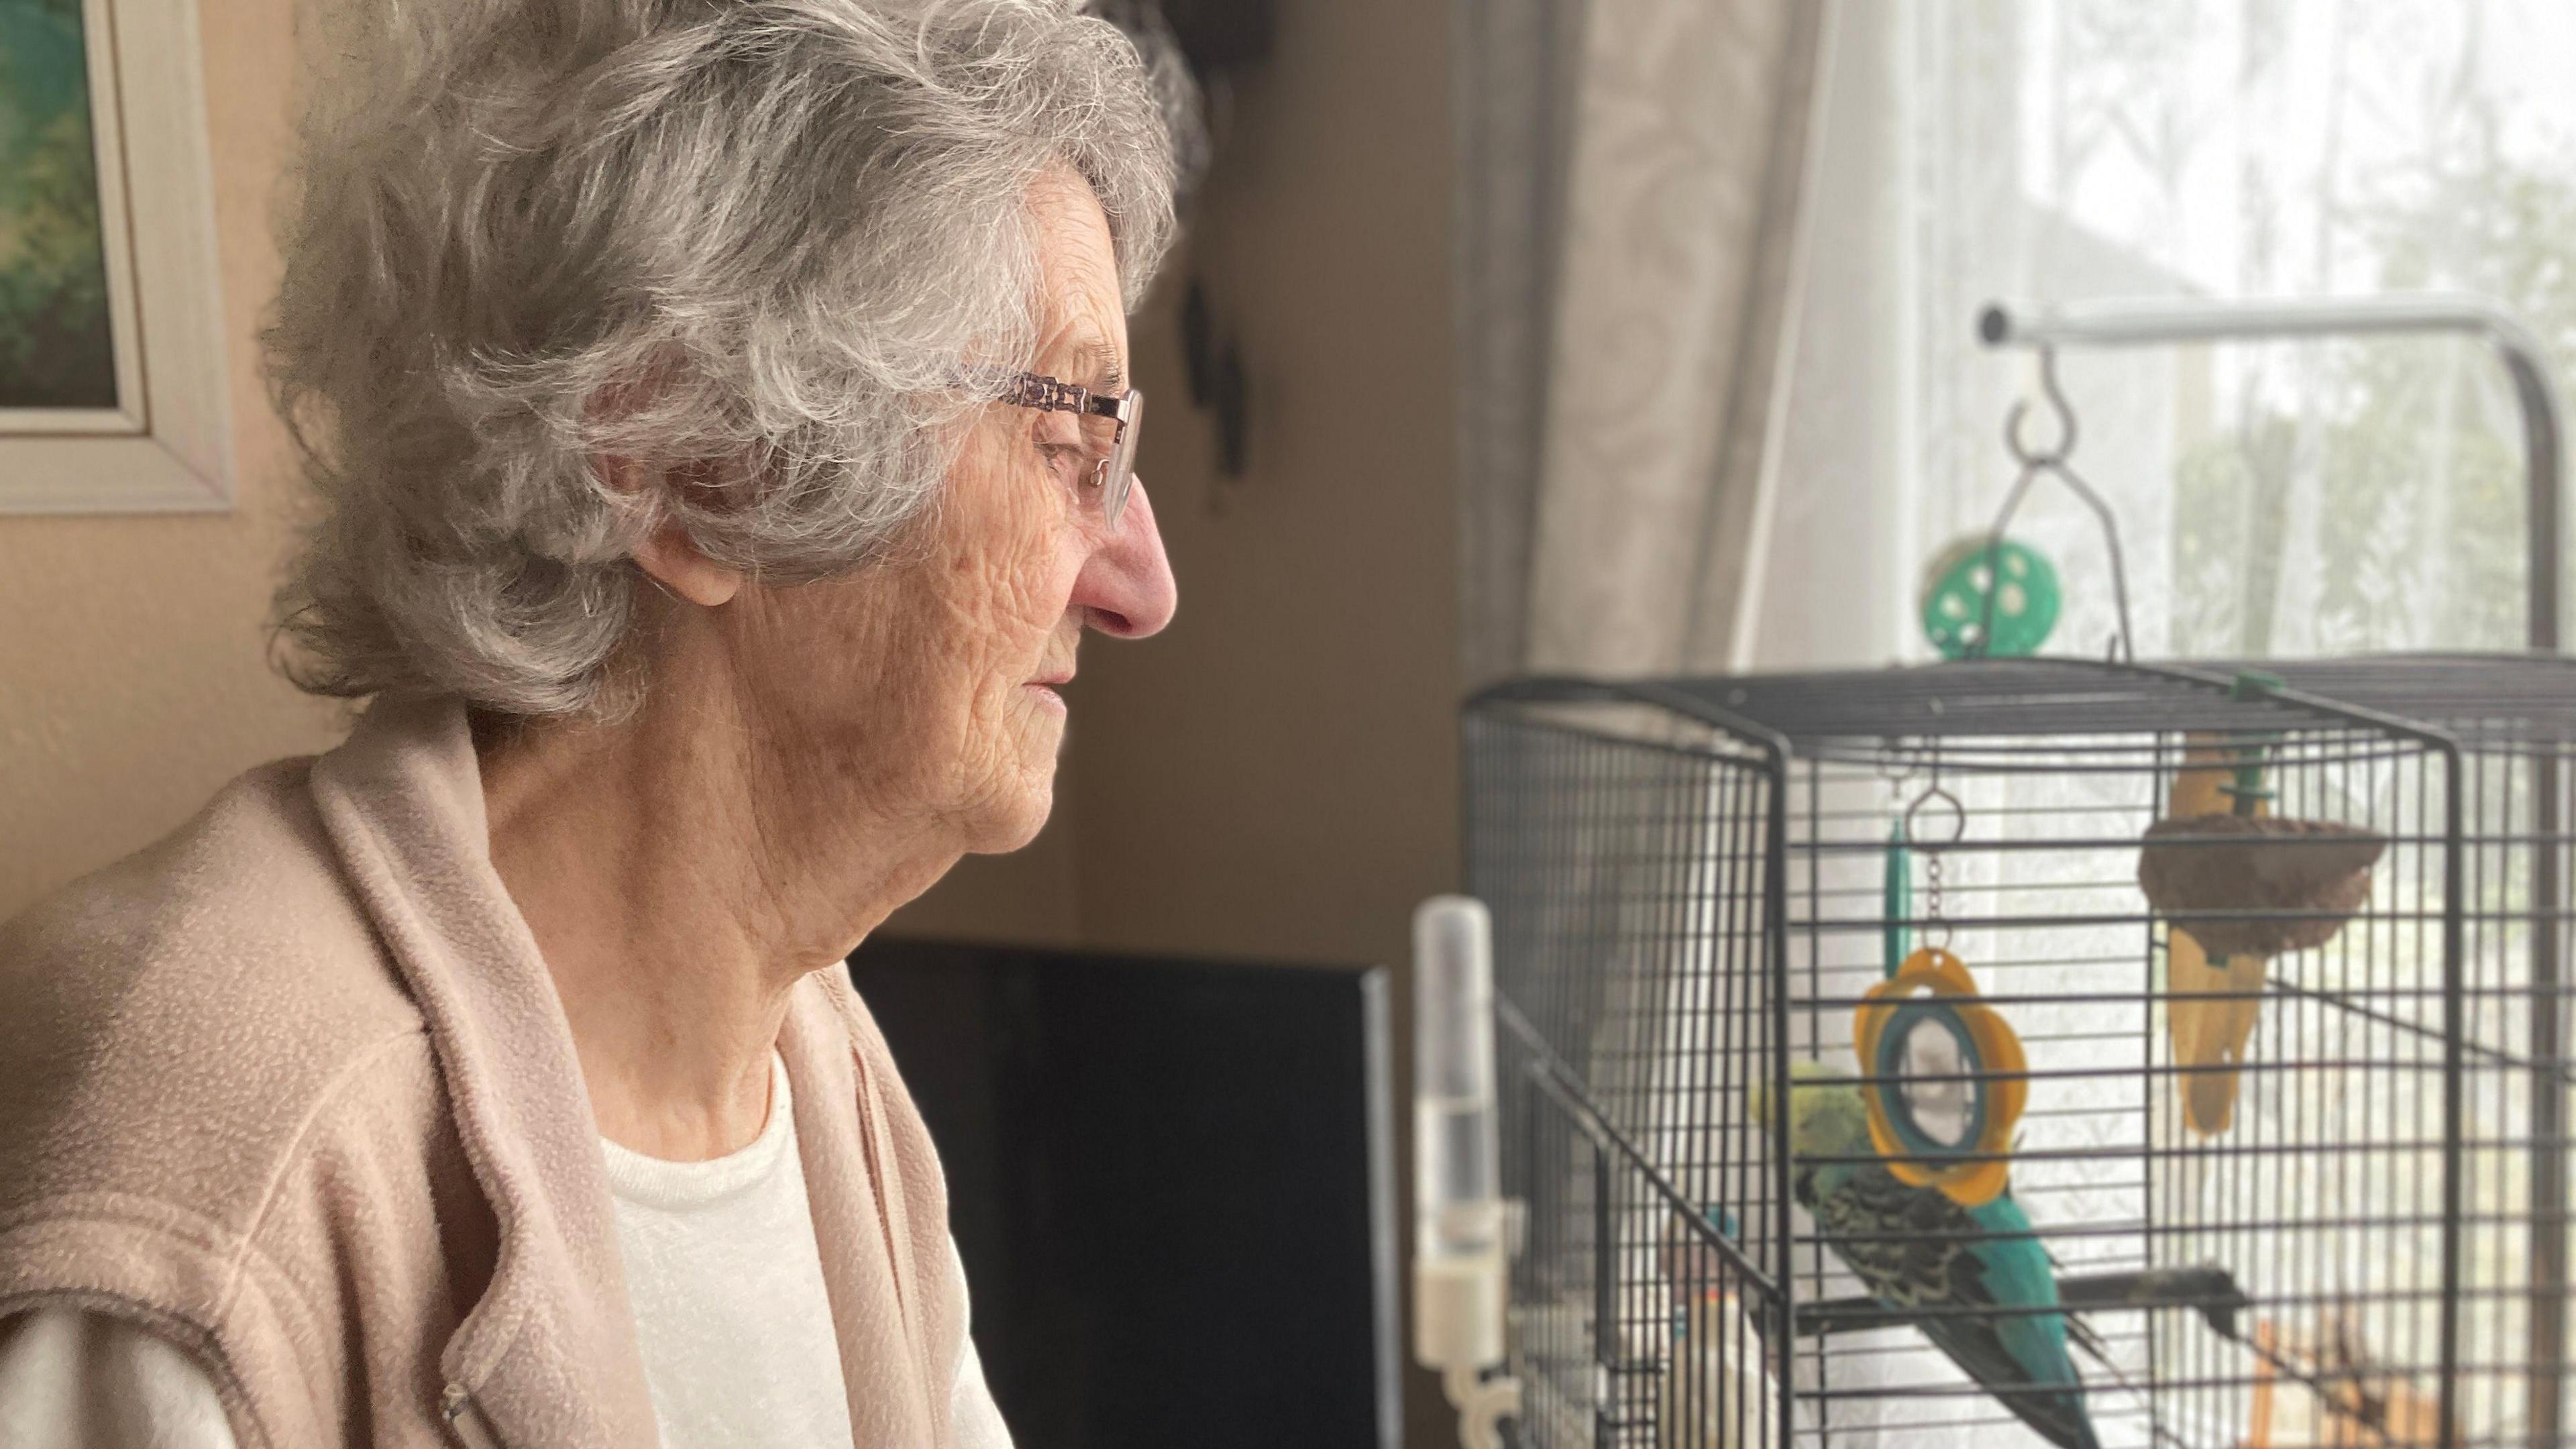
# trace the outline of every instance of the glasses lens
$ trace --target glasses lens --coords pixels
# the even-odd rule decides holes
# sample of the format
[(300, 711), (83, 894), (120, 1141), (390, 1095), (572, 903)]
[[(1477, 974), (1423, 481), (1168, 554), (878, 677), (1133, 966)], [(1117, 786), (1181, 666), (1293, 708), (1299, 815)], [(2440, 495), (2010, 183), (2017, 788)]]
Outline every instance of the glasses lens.
[(1127, 419), (1123, 428), (1115, 417), (1089, 416), (1082, 421), (1090, 437), (1092, 455), (1099, 460), (1093, 480), (1099, 491), (1098, 500), (1106, 525), (1116, 528), (1133, 483), (1133, 468), (1142, 409), (1141, 392), (1130, 391), (1125, 400)]

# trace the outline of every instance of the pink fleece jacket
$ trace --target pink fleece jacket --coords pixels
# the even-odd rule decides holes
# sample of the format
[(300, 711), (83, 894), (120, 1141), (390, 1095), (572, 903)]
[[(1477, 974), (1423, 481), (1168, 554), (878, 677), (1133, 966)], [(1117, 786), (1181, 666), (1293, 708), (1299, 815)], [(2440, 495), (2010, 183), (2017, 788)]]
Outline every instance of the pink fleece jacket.
[[(518, 1449), (629, 1449), (654, 1443), (655, 1427), (623, 1284), (601, 1149), (564, 1015), (527, 928), (490, 863), (478, 768), (460, 705), (381, 700), (337, 750), (252, 770), (171, 838), (79, 882), (0, 929), (0, 1316), (46, 1304), (100, 1309), (153, 1329), (195, 1356), (215, 1381), (245, 1446), (496, 1444)], [(838, 972), (819, 972), (799, 985), (780, 1041), (859, 1449), (921, 1449), (942, 1444), (966, 1326), (949, 1256), (944, 1187), (931, 1142), (866, 1011)]]

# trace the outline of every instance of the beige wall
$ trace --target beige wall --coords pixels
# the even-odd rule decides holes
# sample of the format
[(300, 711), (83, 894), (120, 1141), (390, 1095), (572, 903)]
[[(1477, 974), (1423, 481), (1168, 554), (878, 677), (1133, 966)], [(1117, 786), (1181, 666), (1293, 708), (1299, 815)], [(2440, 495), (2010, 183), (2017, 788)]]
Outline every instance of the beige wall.
[(205, 62), (240, 479), (238, 507), (222, 516), (0, 517), (0, 841), (0, 918), (54, 885), (141, 845), (185, 820), (225, 778), (264, 758), (320, 748), (338, 733), (333, 709), (298, 696), (267, 669), (260, 621), (287, 538), (284, 442), (259, 385), (253, 339), (258, 312), (273, 292), (277, 264), (267, 221), (268, 197), (287, 150), (292, 37), (288, 0), (228, 0), (207, 10)]
[(1060, 769), (1055, 810), (1040, 837), (1024, 850), (1005, 856), (968, 857), (927, 894), (896, 914), (884, 929), (902, 935), (1027, 945), (1071, 946), (1080, 944), (1078, 877), (1073, 844), (1071, 760)]
[[(1454, 851), (1456, 647), (1452, 413), (1449, 399), (1447, 113), (1439, 66), (1446, 7), (1349, 1), (1282, 6), (1281, 51), (1242, 95), (1241, 127), (1199, 206), (1196, 238), (1174, 266), (1204, 275), (1220, 323), (1238, 335), (1252, 383), (1251, 469), (1237, 484), (1210, 478), (1215, 443), (1199, 419), (1167, 406), (1143, 445), (1184, 600), (1172, 630), (1145, 644), (1093, 649), (1076, 777), (1081, 926), (1087, 941), (1123, 946), (1384, 961), (1401, 956), (1413, 902), (1450, 881)], [(1181, 396), (1174, 285), (1138, 324), (1139, 374)]]
[[(1193, 218), (1194, 232), (1132, 330), (1137, 375), (1153, 400), (1140, 463), (1180, 581), (1180, 611), (1166, 634), (1133, 644), (1092, 639), (1069, 697), (1072, 725), (1057, 817), (1030, 851), (1003, 860), (971, 860), (893, 924), (899, 930), (1128, 949), (1396, 964), (1398, 1055), (1408, 1059), (1405, 962), (1412, 906), (1456, 883), (1458, 634), (1449, 265), (1448, 5), (1429, 0), (1293, 0), (1279, 6), (1278, 53), (1239, 95), (1235, 130)], [(1207, 420), (1188, 411), (1176, 321), (1183, 279), (1204, 276), (1216, 315), (1243, 347), (1253, 405), (1249, 477), (1220, 485)], [(1456, 1421), (1427, 1374), (1408, 1373), (1407, 1443), (1455, 1444)]]
[[(1454, 706), (1458, 694), (1453, 427), (1449, 380), (1447, 7), (1422, 0), (1307, 0), (1280, 7), (1278, 52), (1238, 95), (1234, 129), (1181, 248), (1133, 331), (1136, 370), (1152, 401), (1141, 463), (1180, 582), (1180, 613), (1166, 634), (1134, 644), (1092, 639), (1069, 697), (1073, 723), (1058, 818), (1030, 851), (1004, 861), (969, 861), (895, 925), (935, 933), (1249, 956), (1392, 962), (1402, 958), (1413, 903), (1454, 883), (1457, 815)], [(1252, 457), (1248, 478), (1220, 484), (1207, 420), (1187, 409), (1176, 318), (1183, 279), (1203, 275), (1221, 326), (1239, 339), (1252, 385)]]

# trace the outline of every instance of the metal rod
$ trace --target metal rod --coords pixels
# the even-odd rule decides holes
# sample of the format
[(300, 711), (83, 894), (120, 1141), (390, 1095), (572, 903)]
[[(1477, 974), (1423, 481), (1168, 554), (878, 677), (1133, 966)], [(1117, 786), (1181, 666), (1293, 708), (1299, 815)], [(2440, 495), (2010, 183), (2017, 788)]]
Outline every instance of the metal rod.
[(2558, 1443), (2563, 1429), (2568, 1281), (2567, 1222), (2568, 1186), (2564, 1160), (2566, 1078), (2559, 995), (2561, 985), (2560, 874), (2561, 756), (2546, 748), (2534, 760), (2537, 838), (2533, 868), (2532, 971), (2529, 1036), (2532, 1069), (2529, 1119), (2531, 1135), (2548, 1146), (2537, 1153), (2528, 1193), (2532, 1273), (2530, 1307), (2533, 1371), (2527, 1394), (2527, 1419), (2533, 1443)]
[(1988, 346), (2127, 346), (2195, 342), (2441, 333), (2475, 336), (2493, 347), (2513, 383), (2523, 425), (2528, 493), (2528, 647), (2540, 652), (2559, 648), (2562, 571), (2561, 500), (2562, 390), (2539, 341), (2500, 305), (2472, 295), (2429, 295), (2258, 301), (2148, 300), (2091, 303), (2033, 310), (1992, 303), (1979, 315), (1979, 336)]
[(1613, 1197), (1616, 1185), (1609, 1148), (1597, 1140), (1593, 1143), (1594, 1323), (1595, 1359), (1606, 1363), (1614, 1357), (1618, 1322), (1618, 1259), (1615, 1237), (1617, 1214)]
[[(1780, 1383), (1793, 1383), (1791, 1341), (1797, 1302), (1793, 1254), (1795, 1241), (1792, 1213), (1795, 1167), (1789, 1124), (1793, 1087), (1788, 1043), (1792, 1024), (1789, 982), (1788, 835), (1789, 747), (1782, 737), (1766, 732), (1749, 738), (1763, 747), (1766, 794), (1764, 870), (1765, 944), (1769, 959), (1764, 977), (1772, 993), (1769, 1049), (1776, 1118), (1769, 1126), (1769, 1147), (1773, 1154), (1774, 1228), (1780, 1288), (1774, 1321), (1780, 1345)], [(1785, 1391), (1777, 1403), (1779, 1443), (1785, 1449), (1796, 1442), (1796, 1400)]]
[[(2442, 869), (2445, 910), (2442, 931), (2443, 980), (2442, 1157), (2441, 1299), (2437, 1312), (2439, 1361), (2437, 1449), (2455, 1449), (2459, 1438), (2461, 1281), (2464, 1268), (2465, 1134), (2464, 889), (2464, 854), (2458, 844), (2464, 828), (2463, 758), (2456, 744), (2445, 751), (2443, 809), (2450, 846), (2445, 850)], [(2564, 1150), (2535, 1146), (2535, 1171), (2557, 1170)]]
[(1917, 1324), (1937, 1317), (1963, 1317), (1991, 1323), (2009, 1318), (2089, 1312), (2148, 1311), (2160, 1308), (2188, 1308), (2198, 1311), (2217, 1333), (2236, 1338), (2236, 1316), (2255, 1304), (2224, 1268), (2212, 1264), (2187, 1267), (2102, 1272), (2057, 1276), (2058, 1301), (2055, 1305), (2007, 1306), (1994, 1304), (1894, 1305), (1866, 1296), (1802, 1304), (1795, 1316), (1797, 1335), (1806, 1336), (1899, 1324)]

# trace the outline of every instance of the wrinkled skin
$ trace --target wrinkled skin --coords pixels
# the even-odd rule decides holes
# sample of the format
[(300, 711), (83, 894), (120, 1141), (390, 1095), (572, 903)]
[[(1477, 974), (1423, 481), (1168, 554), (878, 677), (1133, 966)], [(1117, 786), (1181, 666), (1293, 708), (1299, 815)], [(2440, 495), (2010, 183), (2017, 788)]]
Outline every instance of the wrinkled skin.
[[(1131, 639), (1159, 631), (1173, 614), (1176, 593), (1141, 479), (1116, 530), (1106, 529), (1071, 451), (1078, 438), (1071, 417), (994, 403), (973, 422), (933, 510), (898, 561), (829, 581), (776, 587), (710, 562), (673, 529), (637, 548), (636, 563), (651, 579), (640, 635), (647, 694), (632, 720), (546, 724), (484, 732), (482, 760), (495, 863), (527, 918), (563, 1000), (602, 1131), (635, 1150), (672, 1158), (710, 1157), (749, 1142), (766, 1116), (768, 1056), (795, 981), (841, 961), (889, 912), (933, 884), (963, 853), (1016, 850), (1046, 822), (1066, 711), (1052, 684), (1071, 677), (1085, 629)], [(1029, 194), (1043, 268), (1036, 370), (1085, 385), (1126, 387), (1127, 336), (1108, 225), (1086, 183), (1061, 171), (1042, 177)], [(599, 460), (619, 486), (653, 486), (624, 459)]]
[[(753, 722), (774, 733), (772, 764), (797, 780), (778, 791), (778, 804), (941, 821), (964, 851), (1008, 851), (1027, 843), (1046, 820), (1065, 715), (1060, 697), (1029, 682), (1070, 676), (1084, 625), (1129, 638), (1155, 632), (1171, 617), (1175, 592), (1141, 485), (1114, 536), (1103, 529), (1070, 460), (1045, 451), (1079, 443), (1069, 415), (994, 405), (973, 430), (928, 527), (928, 556), (842, 580), (771, 591), (743, 587), (722, 622), (729, 651), (751, 663), (739, 672)], [(1093, 385), (1125, 375), (1126, 332), (1108, 227), (1085, 184), (1054, 173), (1031, 196), (1041, 229), (1045, 298), (1037, 370)], [(658, 541), (646, 566), (658, 574), (692, 568)]]

